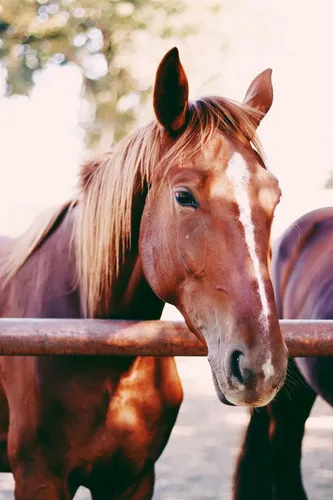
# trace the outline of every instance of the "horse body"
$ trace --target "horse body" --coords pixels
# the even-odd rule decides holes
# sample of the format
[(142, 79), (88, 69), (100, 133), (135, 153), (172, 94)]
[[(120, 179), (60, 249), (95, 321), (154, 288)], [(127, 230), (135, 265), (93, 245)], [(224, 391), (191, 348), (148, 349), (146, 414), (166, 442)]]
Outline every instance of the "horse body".
[[(330, 272), (333, 256), (333, 208), (325, 208), (308, 213), (295, 223), (295, 227), (291, 227), (284, 235), (273, 263), (273, 280), (277, 283), (276, 290), (277, 303), (281, 302), (281, 317), (285, 319), (333, 319), (333, 282)], [(322, 358), (299, 358), (295, 360), (302, 374), (310, 386), (330, 404), (333, 405), (333, 394), (331, 381), (333, 376), (333, 361), (332, 357)], [(278, 277), (274, 280), (274, 273)]]
[[(247, 498), (255, 498), (259, 500), (306, 500), (307, 497), (302, 483), (301, 470), (301, 448), (305, 423), (318, 393), (333, 407), (333, 357), (309, 357), (295, 359), (295, 364), (290, 360), (291, 375), (294, 379), (290, 388), (286, 385), (277, 398), (268, 407), (260, 409), (252, 414), (250, 423), (236, 474), (235, 498), (239, 500)], [(333, 244), (333, 207), (311, 211), (299, 219), (285, 231), (277, 243), (273, 253), (272, 266), (272, 276), (279, 317), (283, 319), (333, 319), (333, 282), (332, 278)], [(264, 462), (267, 470), (263, 476), (262, 466)]]
[[(154, 358), (36, 357), (2, 357), (0, 363), (2, 379), (11, 415), (16, 415), (10, 426), (8, 450), (12, 467), (24, 457), (24, 470), (15, 473), (17, 497), (29, 488), (28, 481), (33, 481), (36, 490), (30, 492), (31, 498), (39, 498), (39, 474), (48, 485), (41, 490), (41, 498), (59, 498), (59, 492), (53, 493), (54, 482), (61, 483), (62, 498), (69, 498), (81, 484), (90, 488), (95, 498), (99, 498), (97, 491), (112, 491), (116, 498), (148, 498), (152, 491), (154, 480), (153, 465), (163, 449), (177, 415), (182, 398), (182, 391), (173, 358)], [(69, 249), (74, 213), (65, 214), (63, 219), (41, 246), (29, 257), (29, 265), (23, 266), (11, 282), (1, 304), (2, 317), (82, 317), (79, 290), (74, 286), (73, 263)], [(135, 309), (137, 319), (158, 319), (163, 306), (148, 287), (121, 311), (118, 299), (116, 316), (110, 307), (110, 317), (126, 317)], [(29, 463), (42, 463), (42, 470), (34, 469), (34, 477), (29, 476)], [(8, 416), (0, 432), (4, 443), (8, 430)], [(140, 285), (140, 276), (129, 281), (133, 289)], [(147, 305), (138, 316), (140, 308), (136, 302), (142, 301)], [(139, 492), (132, 491), (133, 483)]]
[[(158, 319), (167, 300), (182, 312), (190, 329), (208, 345), (210, 362), (217, 395), (224, 403), (261, 406), (272, 399), (283, 383), (286, 371), (286, 347), (279, 327), (267, 261), (271, 223), (280, 192), (276, 179), (265, 167), (255, 130), (272, 103), (270, 71), (264, 72), (252, 82), (243, 105), (213, 96), (189, 103), (187, 79), (175, 49), (163, 58), (157, 72), (154, 95), (154, 107), (157, 120), (126, 138), (100, 159), (85, 165), (81, 171), (79, 192), (76, 199), (44, 215), (20, 239), (4, 241), (0, 256), (1, 297), (0, 314), (4, 317), (72, 317)], [(94, 500), (149, 500), (153, 493), (155, 463), (165, 446), (176, 419), (183, 395), (174, 360), (170, 358), (37, 357), (3, 357), (0, 362), (2, 412), (0, 416), (0, 461), (3, 470), (13, 470), (16, 500), (70, 500), (81, 484), (91, 489)]]

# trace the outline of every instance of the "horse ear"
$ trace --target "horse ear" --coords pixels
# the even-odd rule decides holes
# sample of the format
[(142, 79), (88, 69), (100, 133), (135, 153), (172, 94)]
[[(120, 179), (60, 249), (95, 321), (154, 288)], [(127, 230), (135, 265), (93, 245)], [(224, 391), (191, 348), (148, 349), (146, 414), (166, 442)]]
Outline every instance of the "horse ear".
[(160, 63), (157, 71), (154, 90), (154, 96), (153, 100), (155, 113), (157, 119), (164, 128), (170, 132), (179, 132), (185, 126), (186, 122), (188, 106), (188, 81), (184, 70), (180, 62), (178, 48), (173, 48), (166, 54)]
[(243, 102), (255, 110), (259, 111), (259, 116), (252, 117), (252, 121), (254, 121), (255, 126), (258, 127), (262, 119), (267, 113), (272, 105), (273, 99), (273, 90), (271, 78), (272, 73), (272, 69), (267, 69), (261, 73), (254, 79), (249, 88)]

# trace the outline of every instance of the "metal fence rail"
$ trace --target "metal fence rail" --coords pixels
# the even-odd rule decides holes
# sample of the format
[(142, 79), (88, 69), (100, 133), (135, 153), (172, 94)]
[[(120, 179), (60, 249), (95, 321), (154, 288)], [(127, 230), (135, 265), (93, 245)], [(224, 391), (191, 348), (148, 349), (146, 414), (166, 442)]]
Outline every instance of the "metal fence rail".
[[(0, 323), (0, 355), (100, 355), (135, 356), (204, 356), (208, 353), (206, 346), (191, 333), (183, 322), (157, 321), (143, 321), (80, 319), (33, 319), (1, 318)], [(280, 324), (291, 356), (333, 356), (333, 320), (281, 320)]]

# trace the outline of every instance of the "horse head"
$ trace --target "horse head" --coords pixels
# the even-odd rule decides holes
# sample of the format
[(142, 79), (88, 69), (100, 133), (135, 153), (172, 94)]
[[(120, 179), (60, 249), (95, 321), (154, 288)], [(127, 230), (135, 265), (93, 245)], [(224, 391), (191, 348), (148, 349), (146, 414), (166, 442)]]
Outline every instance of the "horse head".
[(157, 296), (177, 307), (191, 330), (208, 346), (208, 355), (217, 394), (221, 401), (237, 405), (263, 406), (274, 397), (284, 381), (287, 367), (287, 349), (280, 330), (268, 265), (270, 233), (274, 212), (281, 195), (277, 179), (266, 169), (256, 132), (259, 123), (271, 107), (273, 96), (270, 70), (263, 71), (251, 84), (241, 105), (221, 97), (207, 97), (189, 103), (187, 77), (179, 59), (178, 49), (171, 49), (161, 62), (157, 72), (154, 93), (154, 108), (158, 124), (159, 152), (156, 158), (140, 228), (140, 256), (146, 279)]

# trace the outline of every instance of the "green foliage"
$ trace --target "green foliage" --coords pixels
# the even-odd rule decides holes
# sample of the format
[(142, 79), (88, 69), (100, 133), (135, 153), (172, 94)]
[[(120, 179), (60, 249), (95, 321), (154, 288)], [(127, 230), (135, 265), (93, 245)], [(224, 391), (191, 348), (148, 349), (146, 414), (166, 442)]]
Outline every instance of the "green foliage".
[[(150, 88), (141, 88), (126, 61), (125, 54), (135, 50), (136, 41), (140, 33), (148, 31), (153, 40), (174, 35), (173, 22), (175, 18), (185, 7), (180, 0), (170, 0), (163, 2), (156, 0), (2, 0), (0, 7), (0, 63), (6, 74), (6, 95), (27, 94), (42, 69), (49, 64), (63, 64), (74, 63), (81, 68), (84, 81), (84, 96), (89, 100), (91, 107), (95, 111), (94, 121), (87, 124), (90, 142), (100, 138), (102, 128), (107, 122), (115, 141), (127, 133), (134, 120), (137, 104), (144, 102)], [(182, 35), (183, 25), (176, 34)]]

